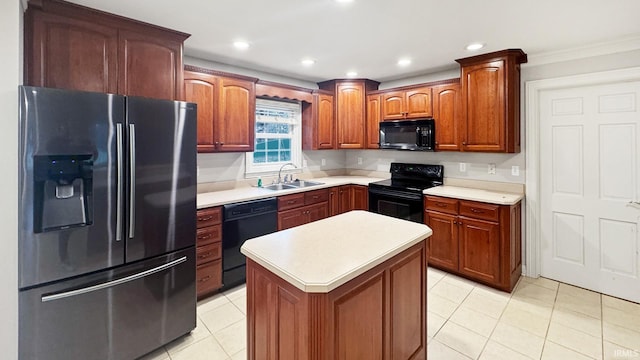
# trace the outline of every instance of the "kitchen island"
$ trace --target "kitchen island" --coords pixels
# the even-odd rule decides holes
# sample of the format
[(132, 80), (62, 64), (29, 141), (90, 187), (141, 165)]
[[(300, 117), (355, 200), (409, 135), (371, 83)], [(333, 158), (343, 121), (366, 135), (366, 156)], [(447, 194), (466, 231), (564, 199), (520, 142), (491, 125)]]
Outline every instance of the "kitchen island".
[(363, 211), (352, 211), (347, 213), (249, 240), (240, 249), (247, 257), (247, 293), (248, 359), (310, 359), (426, 359), (426, 240), (433, 232), (425, 225)]

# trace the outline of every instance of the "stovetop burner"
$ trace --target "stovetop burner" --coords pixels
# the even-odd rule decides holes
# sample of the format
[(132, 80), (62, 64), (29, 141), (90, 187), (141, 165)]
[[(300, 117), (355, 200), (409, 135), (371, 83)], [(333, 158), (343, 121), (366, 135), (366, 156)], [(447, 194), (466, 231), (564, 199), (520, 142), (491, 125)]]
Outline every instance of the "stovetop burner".
[(422, 193), (423, 190), (443, 184), (443, 165), (414, 164), (402, 163), (391, 163), (390, 169), (391, 179), (370, 183), (369, 186), (375, 188), (388, 188), (400, 191), (415, 193)]

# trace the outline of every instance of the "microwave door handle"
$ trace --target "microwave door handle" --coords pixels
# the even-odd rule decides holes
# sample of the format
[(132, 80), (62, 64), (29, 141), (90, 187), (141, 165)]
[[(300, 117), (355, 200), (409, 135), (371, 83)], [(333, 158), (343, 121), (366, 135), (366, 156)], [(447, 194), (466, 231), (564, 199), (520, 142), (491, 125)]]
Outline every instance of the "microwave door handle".
[(417, 126), (416, 129), (416, 144), (419, 148), (420, 147), (423, 145), (422, 142), (421, 130), (420, 126)]

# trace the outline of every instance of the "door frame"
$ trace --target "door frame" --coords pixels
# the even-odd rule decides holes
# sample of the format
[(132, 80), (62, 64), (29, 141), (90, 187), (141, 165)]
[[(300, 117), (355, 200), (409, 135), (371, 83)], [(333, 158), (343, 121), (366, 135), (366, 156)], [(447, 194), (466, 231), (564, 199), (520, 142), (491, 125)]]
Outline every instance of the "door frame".
[(541, 91), (578, 87), (590, 86), (633, 81), (640, 81), (640, 67), (630, 68), (577, 75), (530, 81), (525, 82), (526, 106), (526, 137), (525, 147), (526, 169), (525, 189), (526, 203), (525, 215), (526, 222), (525, 243), (524, 250), (525, 266), (523, 266), (523, 275), (536, 278), (540, 276), (541, 262), (541, 240), (539, 235), (541, 231), (540, 224), (541, 215), (540, 204), (541, 200), (540, 187), (541, 183), (540, 176), (540, 95)]

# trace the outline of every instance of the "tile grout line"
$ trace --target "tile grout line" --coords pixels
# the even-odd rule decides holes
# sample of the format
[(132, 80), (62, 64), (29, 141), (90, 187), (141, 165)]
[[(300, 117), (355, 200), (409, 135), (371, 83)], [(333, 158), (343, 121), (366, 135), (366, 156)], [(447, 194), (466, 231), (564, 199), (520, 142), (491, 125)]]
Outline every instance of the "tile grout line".
[(547, 341), (551, 341), (547, 339), (549, 338), (548, 337), (551, 323), (553, 319), (554, 313), (556, 311), (556, 307), (558, 299), (558, 296), (560, 288), (560, 285), (559, 281), (555, 291), (554, 301), (550, 317), (547, 325), (547, 329), (545, 333), (542, 350), (540, 354), (540, 359), (542, 360), (542, 356), (543, 356)]

